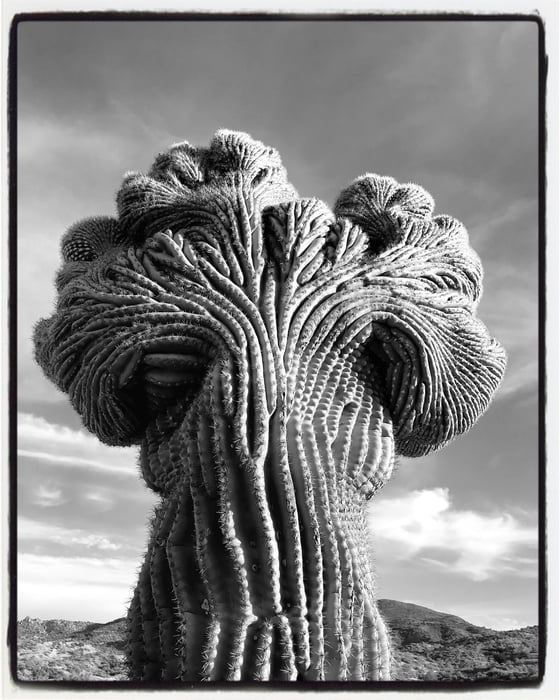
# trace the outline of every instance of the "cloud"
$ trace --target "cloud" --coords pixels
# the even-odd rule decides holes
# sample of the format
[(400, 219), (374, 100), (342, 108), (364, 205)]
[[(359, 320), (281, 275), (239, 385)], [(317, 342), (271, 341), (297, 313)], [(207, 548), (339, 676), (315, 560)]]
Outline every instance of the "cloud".
[(468, 621), (475, 625), (489, 628), (495, 630), (510, 630), (519, 629), (530, 625), (530, 622), (506, 614), (479, 612), (473, 611), (468, 618)]
[(84, 467), (102, 471), (115, 472), (119, 472), (127, 474), (131, 473), (130, 468), (116, 464), (105, 463), (97, 460), (90, 459), (69, 455), (58, 455), (45, 452), (32, 451), (23, 449), (18, 449), (18, 455), (24, 457), (58, 464), (59, 466), (76, 467)]
[[(512, 604), (501, 604), (494, 602), (490, 605), (481, 601), (473, 602), (457, 602), (449, 612), (462, 618), (475, 625), (496, 630), (513, 630), (537, 624), (538, 617), (536, 607), (532, 610), (527, 610), (516, 601), (511, 601)], [(439, 610), (437, 601), (430, 601), (428, 607)]]
[(80, 547), (89, 550), (114, 551), (120, 550), (122, 546), (106, 537), (91, 533), (87, 533), (83, 530), (63, 527), (50, 524), (40, 523), (28, 518), (23, 517), (18, 519), (18, 525), (17, 530), (18, 540), (51, 545), (51, 544), (62, 545), (68, 548)]
[(18, 456), (47, 462), (55, 463), (61, 467), (83, 468), (91, 470), (119, 473), (137, 478), (136, 458), (137, 448), (110, 447), (102, 444), (95, 436), (65, 426), (53, 424), (43, 418), (20, 412), (18, 416)]
[[(96, 130), (87, 131), (87, 139), (85, 135), (88, 126), (82, 122), (77, 122), (67, 118), (63, 123), (44, 114), (40, 115), (27, 113), (19, 122), (18, 126), (25, 138), (21, 138), (21, 145), (18, 149), (18, 157), (24, 166), (34, 166), (37, 172), (37, 153), (41, 154), (43, 168), (56, 166), (62, 168), (69, 157), (77, 161), (83, 158), (99, 158), (99, 154), (103, 153), (103, 165), (108, 168), (107, 161), (115, 160), (119, 161), (122, 156), (123, 144), (123, 138), (117, 138), (115, 134)], [(69, 142), (73, 143), (71, 151), (67, 148)]]
[(28, 413), (18, 413), (18, 518), (27, 520), (26, 531), (31, 533), (29, 521), (36, 523), (32, 531), (36, 536), (42, 530), (45, 534), (41, 537), (27, 537), (21, 544), (28, 551), (35, 551), (39, 548), (43, 553), (67, 555), (101, 550), (118, 552), (118, 557), (141, 556), (145, 543), (148, 517), (159, 499), (143, 482), (137, 466), (137, 448), (108, 447), (83, 431), (56, 424)]
[[(508, 353), (508, 362), (503, 383), (496, 398), (504, 398), (520, 391), (537, 388), (538, 374), (538, 305), (537, 274), (532, 265), (528, 268), (520, 263), (505, 260), (505, 253), (503, 260), (486, 265), (485, 288), (479, 311), (479, 316), (487, 326), (490, 334), (498, 339)], [(504, 248), (512, 247), (504, 240)]]
[(496, 401), (510, 400), (515, 395), (527, 394), (532, 389), (536, 394), (538, 390), (538, 360), (535, 349), (535, 358), (518, 359), (510, 357), (503, 382), (495, 396)]
[[(480, 195), (485, 197), (488, 206), (486, 211), (473, 212), (473, 218), (477, 222), (469, 228), (469, 236), (480, 255), (498, 262), (508, 260), (526, 264), (530, 260), (531, 266), (536, 266), (535, 252), (537, 248), (538, 238), (538, 197), (522, 197), (512, 200), (506, 200), (495, 194), (495, 201), (488, 201), (491, 193), (478, 191)], [(493, 216), (487, 217), (491, 211)]]
[(70, 557), (23, 553), (18, 556), (18, 620), (25, 616), (47, 619), (53, 618), (99, 622), (104, 622), (124, 616), (137, 578), (138, 561), (134, 559), (118, 559), (107, 557)]
[(107, 496), (103, 493), (99, 492), (93, 492), (85, 494), (85, 498), (96, 506), (101, 510), (105, 510), (110, 509), (115, 505), (115, 499)]
[(47, 484), (39, 484), (35, 490), (33, 497), (33, 502), (37, 505), (44, 507), (55, 507), (66, 501), (60, 488), (54, 487)]
[(448, 488), (435, 488), (428, 490), (417, 490), (405, 496), (382, 499), (372, 508), (370, 518), (372, 530), (375, 534), (377, 554), (382, 550), (385, 561), (391, 558), (403, 560), (414, 557), (430, 567), (467, 577), (474, 581), (482, 581), (506, 574), (510, 576), (537, 576), (536, 560), (533, 556), (537, 541), (537, 527), (522, 524), (509, 513), (490, 515), (468, 510), (453, 510)]
[(18, 415), (18, 441), (39, 441), (45, 439), (50, 443), (75, 445), (77, 443), (88, 444), (96, 440), (82, 431), (77, 431), (65, 426), (52, 424), (44, 418), (21, 412)]

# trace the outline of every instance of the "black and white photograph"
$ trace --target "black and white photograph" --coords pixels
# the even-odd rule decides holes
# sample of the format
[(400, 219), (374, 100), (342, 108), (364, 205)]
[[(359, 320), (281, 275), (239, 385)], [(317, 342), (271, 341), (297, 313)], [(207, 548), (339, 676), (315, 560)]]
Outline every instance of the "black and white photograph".
[(271, 687), (296, 689), (417, 688), (538, 687), (544, 673), (544, 301), (544, 25), (539, 15), (271, 14), (62, 13), (18, 15), (10, 31), (11, 248), (12, 416), (18, 435), (10, 466), (12, 678), (17, 687), (173, 689)]

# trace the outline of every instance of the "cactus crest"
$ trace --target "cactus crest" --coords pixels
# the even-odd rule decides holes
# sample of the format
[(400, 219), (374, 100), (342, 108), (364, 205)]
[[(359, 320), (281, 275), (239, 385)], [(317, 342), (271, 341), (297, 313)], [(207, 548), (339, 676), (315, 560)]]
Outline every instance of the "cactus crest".
[(386, 629), (377, 609), (367, 539), (366, 502), (390, 477), (395, 455), (422, 456), (467, 430), (486, 408), (504, 373), (505, 353), (475, 316), (483, 272), (462, 225), (448, 216), (433, 216), (434, 201), (421, 187), (368, 173), (342, 191), (333, 212), (319, 200), (298, 198), (276, 151), (244, 134), (221, 129), (204, 149), (181, 142), (158, 156), (148, 174), (128, 174), (117, 196), (118, 216), (82, 220), (67, 231), (61, 245), (63, 264), (57, 276), (58, 301), (54, 315), (36, 324), (35, 355), (48, 377), (67, 393), (86, 426), (108, 445), (138, 444), (143, 479), (161, 497), (152, 522), (148, 548), (129, 609), (128, 658), (131, 679), (147, 681), (252, 680), (389, 680), (391, 656)]

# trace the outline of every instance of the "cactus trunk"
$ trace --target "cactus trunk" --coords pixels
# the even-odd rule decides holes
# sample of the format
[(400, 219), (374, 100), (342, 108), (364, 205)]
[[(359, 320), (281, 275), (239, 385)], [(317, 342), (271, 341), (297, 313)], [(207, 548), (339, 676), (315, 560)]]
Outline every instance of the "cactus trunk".
[[(276, 400), (254, 431), (266, 432), (260, 454), (253, 458), (236, 450), (233, 415), (228, 415), (225, 386), (233, 380), (218, 366), (172, 436), (152, 428), (142, 447), (142, 464), (152, 483), (165, 476), (157, 471), (161, 463), (173, 464), (177, 478), (174, 484), (160, 483), (162, 502), (155, 515), (149, 547), (129, 615), (129, 657), (132, 677), (141, 680), (314, 680), (389, 679), (388, 637), (376, 608), (368, 549), (365, 498), (355, 498), (366, 477), (355, 472), (361, 458), (375, 472), (380, 464), (387, 471), (391, 463), (391, 423), (378, 400), (364, 397), (359, 388), (365, 377), (356, 376), (355, 364), (320, 347), (301, 356), (290, 393), (276, 392)], [(277, 387), (287, 387), (287, 377), (278, 365)], [(359, 332), (346, 349), (349, 357), (360, 336)], [(308, 371), (311, 364), (319, 368), (317, 372)]]

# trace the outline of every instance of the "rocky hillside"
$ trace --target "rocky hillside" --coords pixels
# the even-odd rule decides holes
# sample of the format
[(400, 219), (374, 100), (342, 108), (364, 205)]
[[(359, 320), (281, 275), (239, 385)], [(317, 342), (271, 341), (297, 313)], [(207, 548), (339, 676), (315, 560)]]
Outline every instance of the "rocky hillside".
[[(535, 680), (538, 673), (538, 627), (507, 631), (497, 631), (473, 625), (458, 617), (435, 611), (421, 606), (390, 600), (379, 600), (379, 606), (390, 628), (394, 651), (394, 680), (458, 681), (483, 680)], [(18, 622), (18, 679), (24, 681), (51, 680), (76, 680), (80, 681), (125, 680), (124, 651), (125, 619), (121, 618), (105, 624), (58, 620), (45, 621), (26, 618)]]
[(404, 680), (468, 681), (473, 680), (533, 680), (538, 678), (538, 630), (536, 626), (506, 631), (498, 631), (473, 625), (459, 617), (439, 612), (417, 605), (390, 600), (379, 600), (379, 607), (390, 629), (395, 658), (394, 669), (395, 679)]
[(105, 624), (62, 620), (50, 620), (44, 621), (27, 617), (18, 622), (17, 630), (18, 658), (17, 676), (20, 681), (54, 680), (90, 681), (111, 680), (127, 680), (124, 662), (125, 619), (121, 618)]

